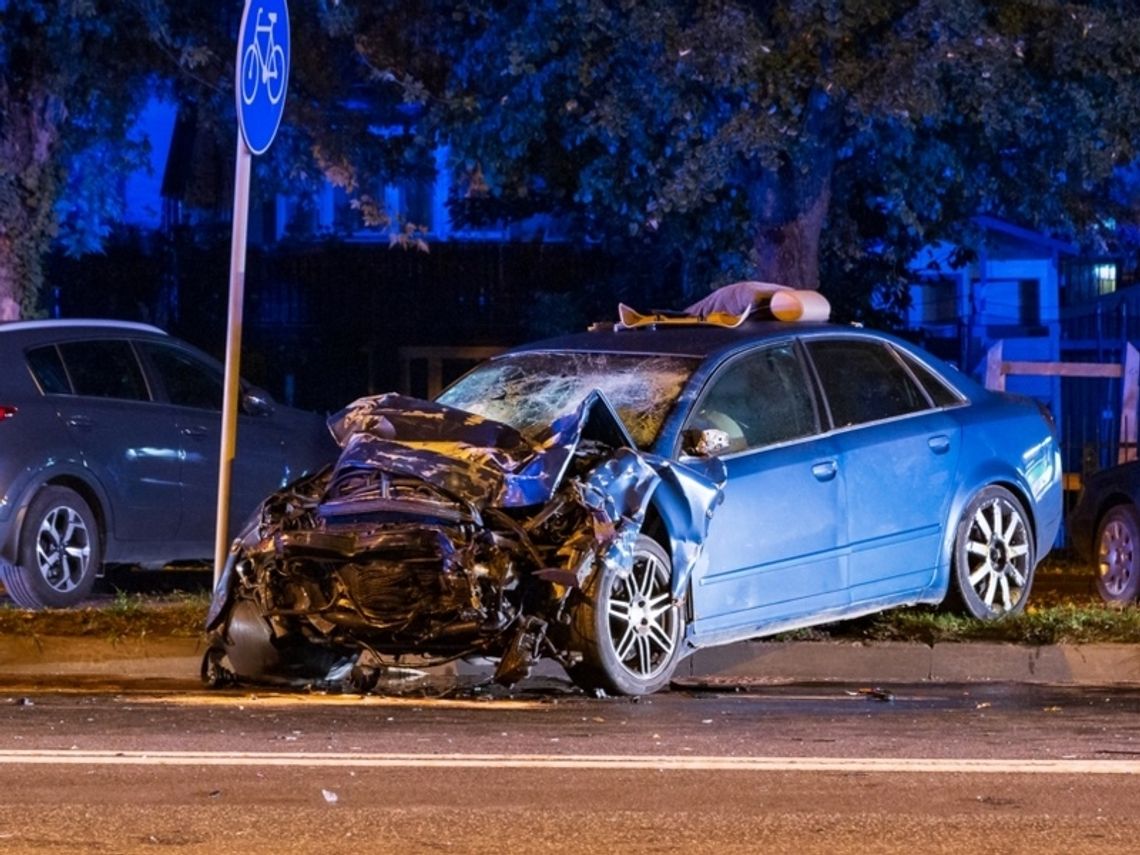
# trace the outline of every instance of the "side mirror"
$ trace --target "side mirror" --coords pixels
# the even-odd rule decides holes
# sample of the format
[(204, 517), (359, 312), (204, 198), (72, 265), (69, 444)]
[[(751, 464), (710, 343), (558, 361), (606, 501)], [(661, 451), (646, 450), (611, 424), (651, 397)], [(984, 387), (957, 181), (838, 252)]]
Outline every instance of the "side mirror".
[(714, 428), (694, 429), (684, 431), (682, 441), (682, 451), (686, 454), (697, 457), (710, 457), (728, 451), (730, 446), (730, 438), (728, 432)]
[(274, 414), (274, 404), (270, 395), (264, 390), (250, 386), (243, 390), (241, 401), (241, 408), (244, 413), (251, 416), (265, 417)]

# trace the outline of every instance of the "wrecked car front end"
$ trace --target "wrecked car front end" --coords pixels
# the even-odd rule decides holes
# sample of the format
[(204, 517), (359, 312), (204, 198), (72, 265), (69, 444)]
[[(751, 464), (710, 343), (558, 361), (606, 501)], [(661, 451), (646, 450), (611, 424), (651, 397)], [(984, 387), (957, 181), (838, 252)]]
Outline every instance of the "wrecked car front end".
[(356, 688), (369, 689), (384, 666), (411, 658), (428, 663), (478, 655), (498, 658), (495, 680), (509, 685), (524, 677), (537, 658), (554, 658), (585, 688), (638, 693), (663, 686), (683, 651), (681, 597), (720, 495), (720, 478), (638, 450), (605, 397), (597, 391), (532, 439), (507, 425), (440, 404), (393, 395), (361, 399), (329, 421), (342, 452), (334, 465), (269, 497), (234, 544), (207, 619), (210, 643), (203, 668), (208, 681), (348, 682)]

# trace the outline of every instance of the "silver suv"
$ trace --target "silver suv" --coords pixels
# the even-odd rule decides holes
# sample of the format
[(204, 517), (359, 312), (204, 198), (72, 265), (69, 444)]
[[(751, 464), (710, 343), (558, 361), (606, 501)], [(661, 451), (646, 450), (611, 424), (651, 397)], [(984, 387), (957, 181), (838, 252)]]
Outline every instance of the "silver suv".
[[(104, 562), (160, 567), (167, 563), (210, 559), (213, 553), (224, 368), (204, 353), (152, 326), (122, 322), (75, 320), (0, 323), (0, 578), (13, 601), (27, 608), (72, 606), (88, 594)], [(334, 459), (336, 449), (322, 417), (275, 404), (266, 392), (243, 383), (229, 522), (232, 530), (272, 491)]]

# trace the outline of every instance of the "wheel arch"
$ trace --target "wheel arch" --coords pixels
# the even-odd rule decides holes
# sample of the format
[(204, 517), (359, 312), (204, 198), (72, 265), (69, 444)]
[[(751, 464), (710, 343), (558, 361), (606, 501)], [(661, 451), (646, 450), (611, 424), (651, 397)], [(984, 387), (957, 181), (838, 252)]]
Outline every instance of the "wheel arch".
[(21, 546), (21, 535), (28, 508), (38, 493), (48, 487), (57, 486), (70, 489), (82, 498), (94, 514), (102, 547), (102, 560), (106, 562), (109, 546), (111, 526), (106, 502), (101, 490), (89, 480), (73, 472), (64, 471), (51, 473), (29, 485), (21, 496), (19, 506), (14, 518), (9, 539), (0, 550), (0, 558), (14, 564), (18, 562), (19, 551)]
[(967, 490), (960, 491), (955, 497), (948, 514), (948, 521), (942, 543), (942, 555), (932, 588), (940, 592), (943, 600), (952, 593), (955, 545), (958, 529), (963, 521), (963, 515), (971, 500), (982, 491), (990, 487), (1001, 487), (1015, 497), (1025, 511), (1034, 549), (1034, 566), (1039, 561), (1042, 551), (1038, 542), (1038, 523), (1033, 504), (1030, 500), (1028, 490), (1014, 478), (1006, 476), (976, 483)]
[(1096, 535), (1105, 517), (1113, 508), (1123, 505), (1131, 505), (1140, 508), (1129, 494), (1123, 491), (1114, 490), (1104, 496), (1095, 509), (1092, 521), (1091, 534), (1095, 543)]

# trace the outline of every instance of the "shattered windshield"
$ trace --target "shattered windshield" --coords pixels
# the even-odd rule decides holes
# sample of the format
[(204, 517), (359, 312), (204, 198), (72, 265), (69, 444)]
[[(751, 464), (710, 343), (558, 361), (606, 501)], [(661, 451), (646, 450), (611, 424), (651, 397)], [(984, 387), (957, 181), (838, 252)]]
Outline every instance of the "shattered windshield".
[(600, 389), (614, 407), (637, 445), (645, 449), (653, 442), (682, 388), (700, 360), (691, 357), (570, 351), (521, 353), (490, 361), (478, 367), (441, 394), (437, 400), (441, 403), (510, 425), (532, 437), (559, 417), (574, 411), (592, 390)]

